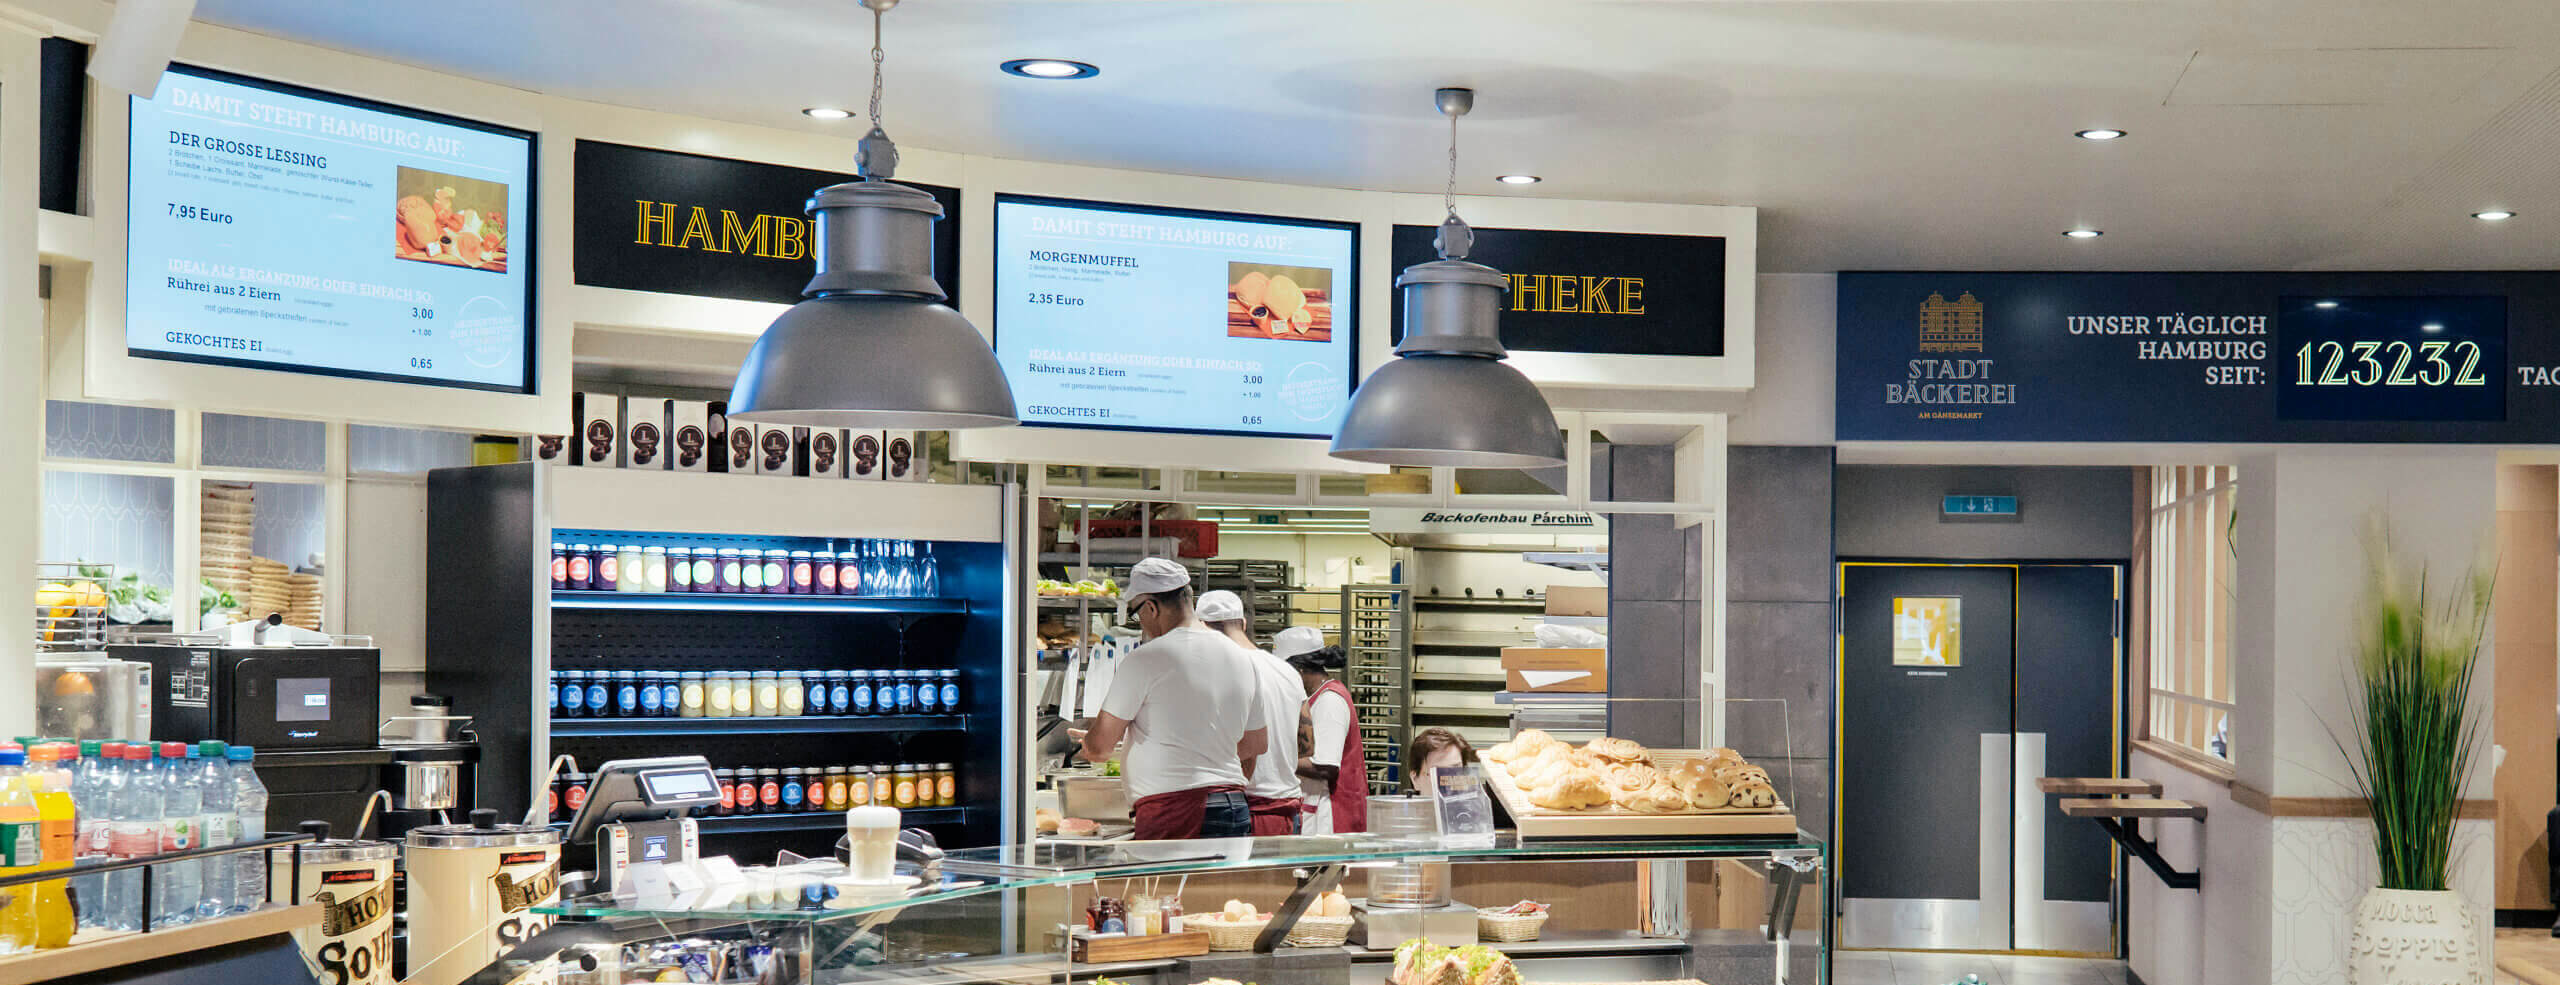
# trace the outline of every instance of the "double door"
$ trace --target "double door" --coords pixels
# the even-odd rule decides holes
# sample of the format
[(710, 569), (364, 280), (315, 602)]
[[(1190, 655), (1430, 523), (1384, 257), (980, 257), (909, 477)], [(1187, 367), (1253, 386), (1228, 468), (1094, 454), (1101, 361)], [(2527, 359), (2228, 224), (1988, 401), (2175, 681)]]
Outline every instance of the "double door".
[(2036, 788), (2039, 776), (2120, 776), (2119, 728), (2123, 567), (2115, 564), (1845, 563), (1839, 566), (1839, 663), (1836, 830), (1842, 947), (2110, 953), (2116, 949), (2118, 859), (2098, 825), (2060, 816), (2057, 800)]

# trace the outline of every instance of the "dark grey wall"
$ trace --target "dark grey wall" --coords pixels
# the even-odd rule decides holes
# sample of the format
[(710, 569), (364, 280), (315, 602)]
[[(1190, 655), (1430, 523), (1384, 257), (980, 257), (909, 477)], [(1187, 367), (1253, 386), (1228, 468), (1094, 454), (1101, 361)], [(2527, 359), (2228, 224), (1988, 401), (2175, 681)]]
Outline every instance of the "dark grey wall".
[[(1834, 513), (1837, 556), (1849, 558), (1998, 559), (2120, 559), (2130, 557), (2133, 484), (2128, 469), (2116, 467), (2005, 467), (1860, 465), (1837, 468)], [(1943, 495), (2016, 495), (2021, 502), (2017, 522), (1949, 521), (1940, 515)]]
[[(1700, 744), (1695, 703), (1699, 698), (1702, 657), (1700, 540), (1704, 524), (1680, 529), (1669, 515), (1617, 514), (1610, 518), (1610, 690), (1613, 697), (1680, 697), (1683, 702), (1613, 706), (1610, 725), (1612, 734), (1656, 747), (1693, 748)], [(1674, 498), (1675, 456), (1671, 446), (1611, 446), (1607, 488), (1612, 498), (1667, 501)]]
[[(1832, 632), (1833, 586), (1833, 449), (1827, 446), (1732, 446), (1728, 448), (1727, 638), (1725, 660), (1726, 696), (1730, 699), (1784, 699), (1786, 750), (1792, 757), (1793, 789), (1785, 791), (1805, 830), (1828, 838), (1835, 645)], [(1779, 756), (1778, 706), (1771, 701), (1729, 703), (1726, 710), (1727, 742), (1756, 760)]]

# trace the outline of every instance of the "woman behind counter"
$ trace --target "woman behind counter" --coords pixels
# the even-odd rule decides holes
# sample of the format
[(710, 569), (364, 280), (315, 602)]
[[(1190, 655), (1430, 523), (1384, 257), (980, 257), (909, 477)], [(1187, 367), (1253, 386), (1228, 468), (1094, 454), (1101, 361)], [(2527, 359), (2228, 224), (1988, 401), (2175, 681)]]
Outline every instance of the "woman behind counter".
[(1356, 711), (1347, 687), (1331, 675), (1345, 666), (1345, 652), (1338, 646), (1323, 646), (1321, 631), (1308, 627), (1293, 627), (1275, 635), (1272, 650), (1298, 671), (1309, 695), (1302, 726), (1304, 736), (1296, 771), (1301, 778), (1307, 815), (1301, 834), (1344, 834), (1365, 832), (1368, 773)]

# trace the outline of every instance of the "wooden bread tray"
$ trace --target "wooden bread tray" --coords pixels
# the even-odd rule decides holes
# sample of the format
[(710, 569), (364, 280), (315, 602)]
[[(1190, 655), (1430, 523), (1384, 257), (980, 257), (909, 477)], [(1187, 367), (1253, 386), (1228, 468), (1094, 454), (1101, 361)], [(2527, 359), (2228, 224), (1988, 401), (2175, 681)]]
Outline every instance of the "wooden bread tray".
[[(1724, 808), (1655, 814), (1637, 812), (1613, 805), (1584, 811), (1564, 811), (1537, 807), (1512, 781), (1504, 764), (1482, 760), (1489, 786), (1513, 820), (1522, 838), (1588, 838), (1685, 836), (1791, 836), (1797, 833), (1797, 820), (1783, 800), (1771, 808)], [(1704, 758), (1703, 750), (1648, 750), (1655, 766), (1665, 769), (1685, 760)]]
[(1180, 933), (1158, 934), (1139, 936), (1076, 936), (1073, 940), (1072, 961), (1088, 964), (1151, 960), (1202, 955), (1210, 953), (1210, 938), (1206, 932), (1188, 931)]

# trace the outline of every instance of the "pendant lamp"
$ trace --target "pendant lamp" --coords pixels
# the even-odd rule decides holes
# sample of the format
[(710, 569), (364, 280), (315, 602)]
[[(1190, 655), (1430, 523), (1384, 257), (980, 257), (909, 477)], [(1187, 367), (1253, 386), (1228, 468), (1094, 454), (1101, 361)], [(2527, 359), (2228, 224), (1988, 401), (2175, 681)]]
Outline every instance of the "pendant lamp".
[(875, 16), (871, 129), (858, 143), (857, 172), (861, 179), (818, 189), (806, 203), (815, 225), (812, 252), (818, 269), (797, 303), (762, 333), (742, 366), (727, 405), (730, 419), (754, 423), (835, 428), (945, 430), (1018, 424), (1015, 399), (989, 344), (967, 320), (951, 308), (933, 276), (934, 224), (944, 211), (928, 192), (892, 182), (898, 152), (880, 124), (881, 72), (880, 19), (899, 0), (860, 0)]
[(1448, 213), (1434, 241), (1440, 259), (1406, 267), (1395, 283), (1402, 293), (1404, 335), (1393, 360), (1373, 371), (1358, 387), (1329, 451), (1333, 457), (1373, 464), (1528, 469), (1565, 465), (1565, 449), (1553, 412), (1533, 383), (1503, 360), (1508, 356), (1498, 337), (1498, 318), (1508, 278), (1492, 267), (1464, 260), (1472, 246), (1473, 232), (1455, 212), (1456, 120), (1472, 108), (1473, 90), (1443, 87), (1435, 92), (1436, 106), (1451, 120), (1450, 173), (1443, 201)]

